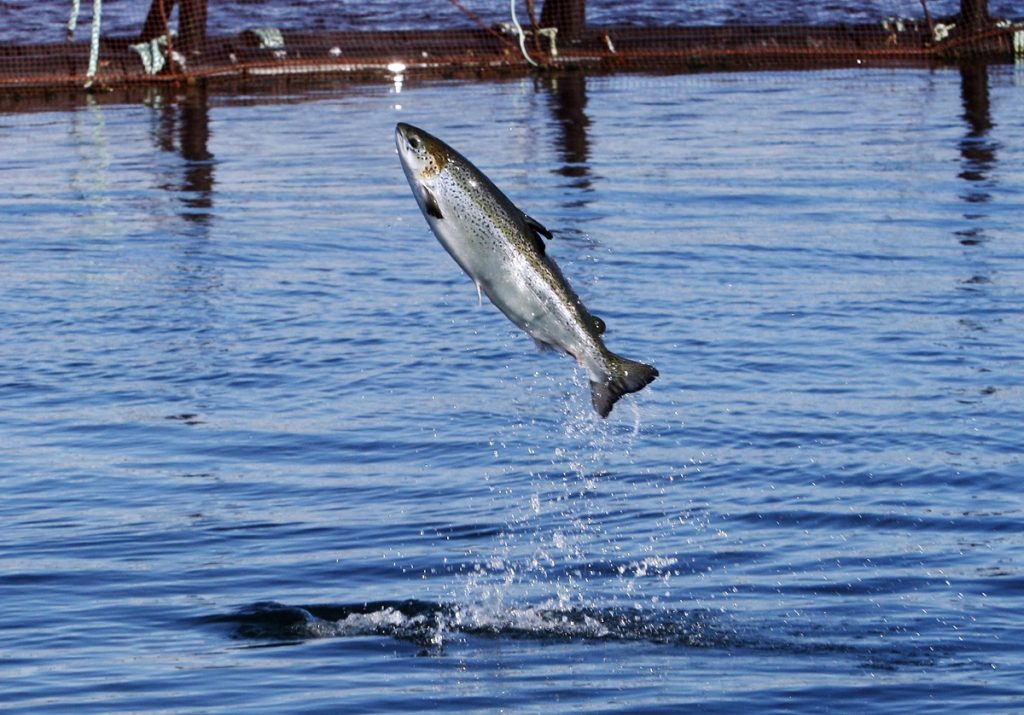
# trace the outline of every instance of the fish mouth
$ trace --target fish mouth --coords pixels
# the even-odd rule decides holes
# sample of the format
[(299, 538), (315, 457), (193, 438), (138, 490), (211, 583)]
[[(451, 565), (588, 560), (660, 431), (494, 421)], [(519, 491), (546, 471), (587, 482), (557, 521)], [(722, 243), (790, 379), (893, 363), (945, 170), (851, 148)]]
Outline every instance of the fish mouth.
[(443, 144), (427, 132), (400, 121), (395, 128), (395, 137), (400, 159), (411, 181), (415, 178), (421, 181), (426, 180), (440, 172), (450, 160)]
[(419, 135), (420, 131), (411, 125), (401, 122), (396, 124), (395, 133), (396, 143), (401, 151), (404, 144), (407, 151), (416, 151), (421, 148), (423, 141)]
[(404, 123), (397, 123), (395, 130), (395, 142), (401, 162), (408, 172), (415, 167), (417, 171), (422, 169), (422, 156), (423, 141), (415, 127)]
[(417, 179), (414, 167), (418, 165), (413, 147), (409, 141), (408, 136), (408, 131), (412, 128), (408, 125), (403, 123), (397, 123), (395, 130), (395, 139), (396, 147), (400, 162), (407, 177), (411, 182)]
[(395, 139), (396, 145), (399, 151), (400, 155), (403, 153), (404, 145), (408, 144), (406, 137), (407, 132), (409, 128), (409, 125), (402, 123), (398, 123), (395, 128)]

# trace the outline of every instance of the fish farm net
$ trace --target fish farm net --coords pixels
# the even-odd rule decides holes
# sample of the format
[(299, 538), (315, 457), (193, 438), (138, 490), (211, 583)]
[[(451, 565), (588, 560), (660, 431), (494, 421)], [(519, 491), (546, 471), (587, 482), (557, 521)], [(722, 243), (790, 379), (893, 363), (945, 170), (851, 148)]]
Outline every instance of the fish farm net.
[(848, 4), (728, 1), (681, 3), (647, 0), (624, 3), (613, 0), (370, 0), (359, 3), (307, 0), (0, 0), (0, 93), (77, 86), (97, 90), (145, 83), (233, 81), (270, 77), (377, 77), (405, 73), (447, 77), (573, 69), (600, 72), (745, 70), (891, 64), (922, 64), (958, 61), (967, 55), (1009, 61), (1024, 56), (1024, 23), (1013, 17), (1012, 0), (1000, 4), (983, 0), (872, 0)]

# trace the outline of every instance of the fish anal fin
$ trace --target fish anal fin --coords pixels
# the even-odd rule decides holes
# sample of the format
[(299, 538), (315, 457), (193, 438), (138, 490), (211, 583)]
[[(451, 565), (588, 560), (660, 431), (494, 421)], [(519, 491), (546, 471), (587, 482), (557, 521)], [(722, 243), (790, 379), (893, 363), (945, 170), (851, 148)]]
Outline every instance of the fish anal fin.
[(439, 205), (433, 193), (427, 187), (421, 187), (424, 200), (424, 209), (427, 215), (440, 219), (444, 218)]

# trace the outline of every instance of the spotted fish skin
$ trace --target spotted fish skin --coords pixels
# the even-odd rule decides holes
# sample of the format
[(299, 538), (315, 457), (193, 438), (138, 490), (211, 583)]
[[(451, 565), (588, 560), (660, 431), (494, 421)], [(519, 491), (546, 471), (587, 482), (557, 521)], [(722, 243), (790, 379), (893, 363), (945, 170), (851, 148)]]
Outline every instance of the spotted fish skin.
[(515, 206), (477, 167), (442, 140), (407, 123), (396, 125), (395, 138), (401, 163), (414, 195), (432, 231), (450, 255), (475, 283), (481, 303), (484, 294), (516, 325), (543, 347), (557, 349), (575, 358), (588, 372), (594, 409), (605, 418), (622, 395), (642, 389), (659, 375), (655, 367), (615, 355), (603, 343), (604, 322), (589, 312), (545, 249), (544, 239), (551, 239), (551, 233), (540, 223)]

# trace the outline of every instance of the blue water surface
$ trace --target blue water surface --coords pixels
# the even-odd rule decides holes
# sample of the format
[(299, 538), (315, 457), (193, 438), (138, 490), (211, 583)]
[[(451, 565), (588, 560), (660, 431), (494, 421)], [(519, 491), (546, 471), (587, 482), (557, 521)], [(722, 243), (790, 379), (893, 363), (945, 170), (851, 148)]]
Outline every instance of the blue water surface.
[[(1024, 142), (1020, 69), (995, 65), (970, 69), (844, 71), (655, 77), (558, 75), (483, 83), (402, 81), (262, 96), (154, 89), (142, 104), (88, 99), (78, 108), (0, 114), (0, 441), (0, 692), (9, 713), (450, 711), (582, 712), (1019, 712), (1024, 705), (1024, 512), (1021, 426), (1024, 422)], [(566, 357), (542, 353), (485, 301), (431, 236), (400, 169), (392, 137), (396, 121), (413, 122), (452, 143), (555, 235), (548, 248), (592, 311), (607, 322), (610, 349), (657, 365), (660, 378), (602, 420), (591, 411), (585, 376)]]
[[(512, 20), (511, 3), (488, 0), (430, 0), (424, 3), (407, 0), (376, 0), (364, 3), (341, 3), (330, 0), (218, 0), (207, 5), (207, 29), (211, 36), (235, 35), (251, 28), (275, 27), (284, 30), (312, 31), (351, 30), (415, 30), (489, 27)], [(785, 0), (710, 0), (682, 3), (671, 0), (586, 0), (585, 11), (588, 25), (676, 26), (794, 24), (878, 24), (890, 18), (905, 18), (925, 22), (921, 0), (833, 0), (828, 3)], [(59, 43), (65, 41), (72, 3), (62, 0), (0, 0), (0, 42), (23, 43)], [(107, 0), (101, 4), (100, 27), (104, 36), (138, 37), (151, 8), (160, 8), (150, 3)], [(955, 24), (960, 8), (959, 0), (928, 0), (927, 8), (934, 21)], [(1020, 4), (1014, 0), (987, 0), (988, 13), (995, 18), (1021, 19)], [(93, 2), (80, 2), (74, 38), (87, 41), (91, 33)], [(177, 26), (179, 3), (165, 2), (171, 26)], [(525, 23), (529, 17), (527, 2), (517, 0), (517, 19)], [(539, 17), (544, 3), (534, 1), (535, 12)]]

